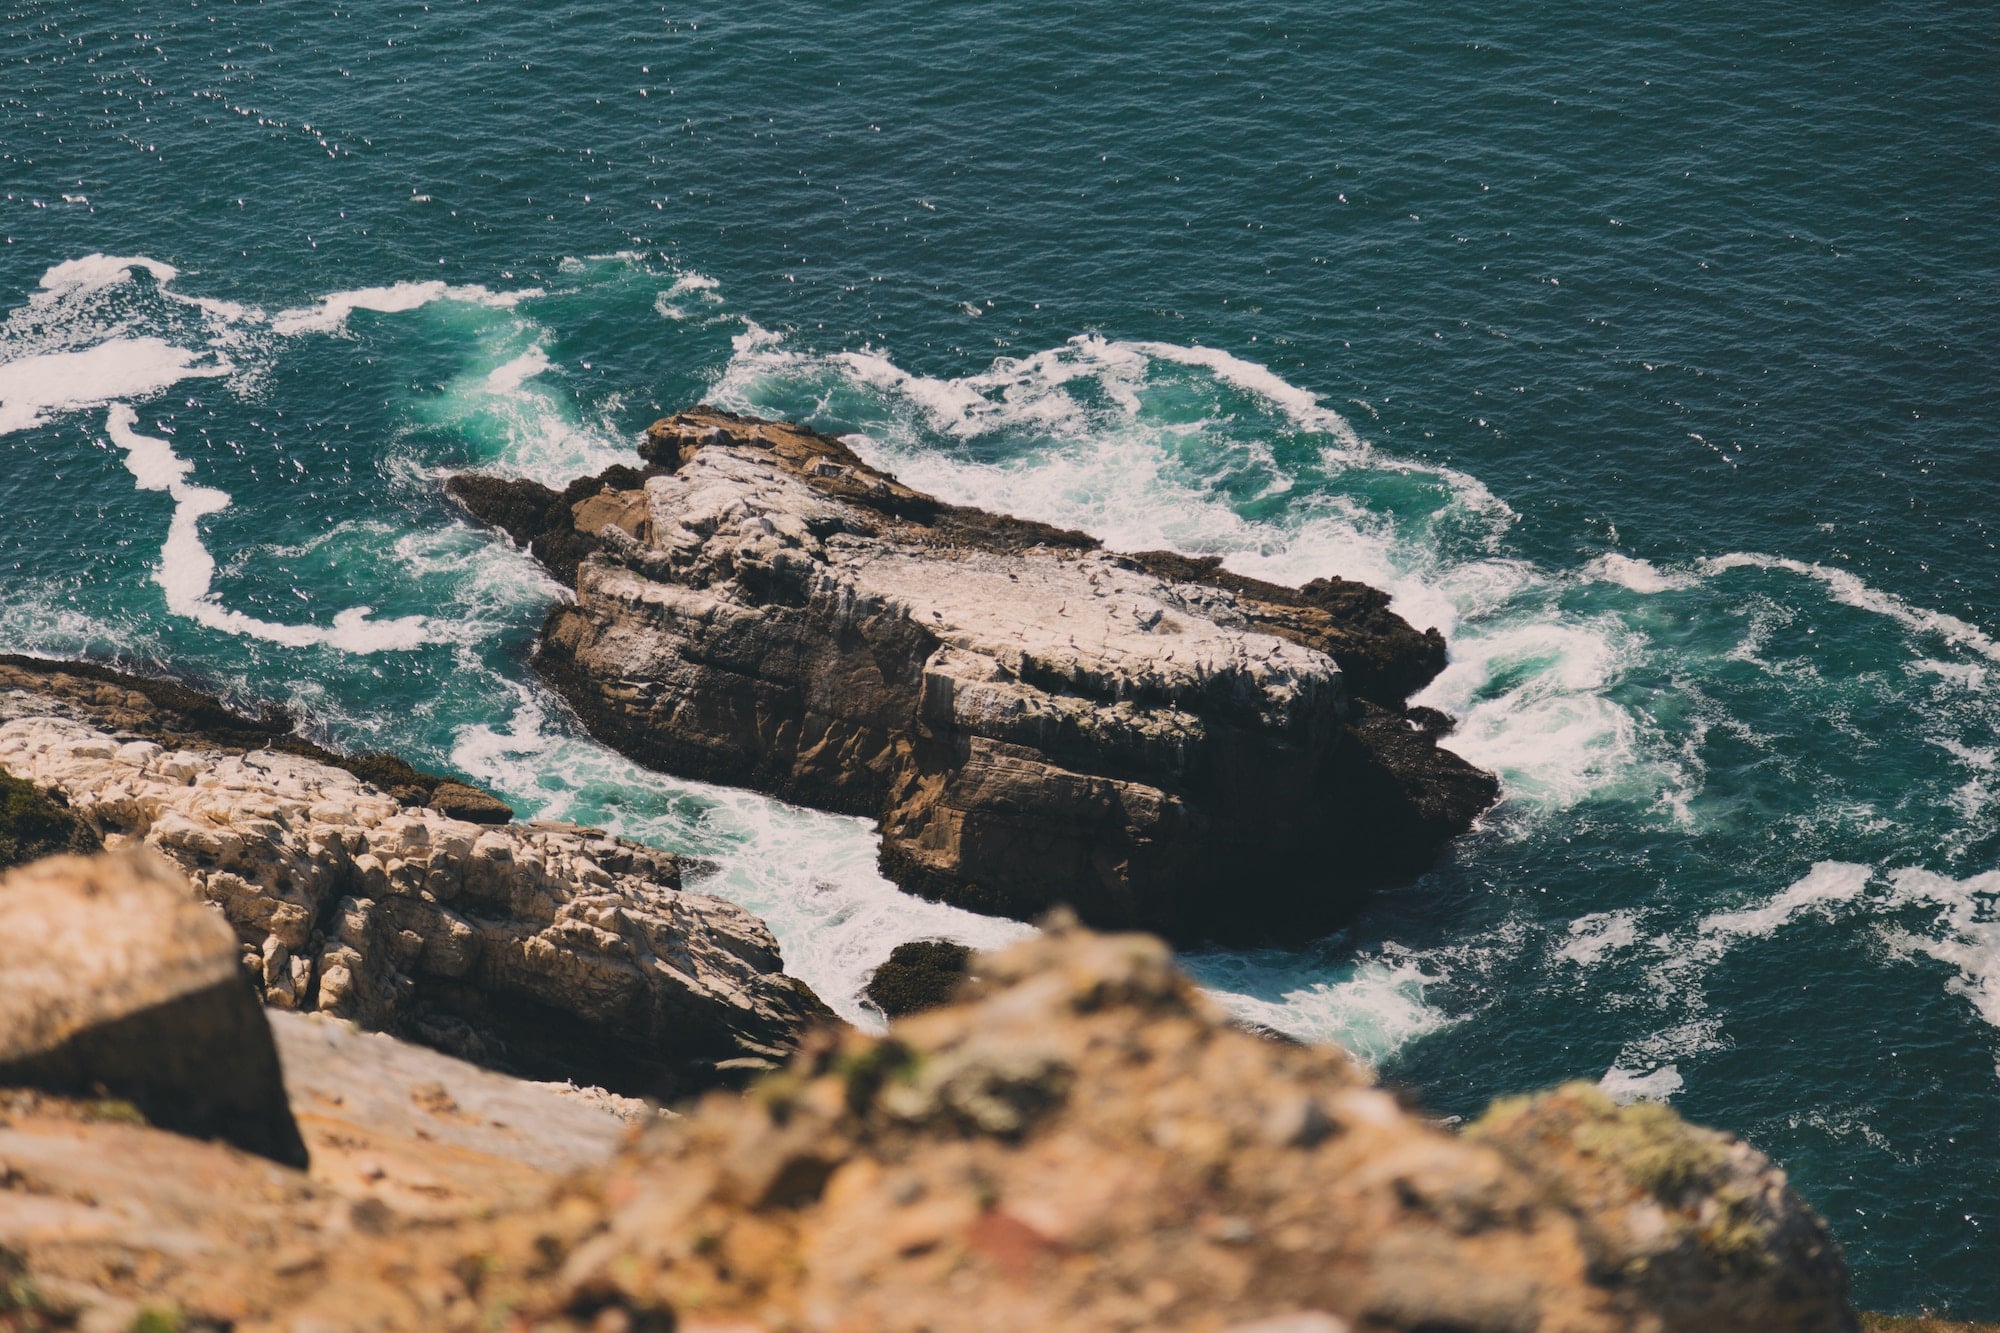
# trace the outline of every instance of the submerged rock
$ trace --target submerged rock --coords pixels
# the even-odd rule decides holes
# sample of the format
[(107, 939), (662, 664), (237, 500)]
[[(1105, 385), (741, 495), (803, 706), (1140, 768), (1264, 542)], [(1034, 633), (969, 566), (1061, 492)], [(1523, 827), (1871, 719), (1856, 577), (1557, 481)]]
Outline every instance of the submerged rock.
[(237, 940), (221, 919), (198, 905), (181, 875), (152, 853), (123, 852), (97, 858), (51, 857), (11, 872), (0, 883), (0, 1086), (28, 1086), (58, 1093), (120, 1099), (153, 1124), (197, 1137), (219, 1138), (282, 1163), (303, 1167), (307, 1154), (287, 1104), (278, 1057), (261, 1011), (237, 964)]
[(1434, 729), (1403, 721), (1401, 699), (1443, 666), (1443, 640), (1402, 623), (1379, 591), (1333, 579), (1287, 590), (1170, 553), (1112, 554), (1084, 534), (948, 504), (900, 485), (832, 438), (704, 408), (656, 424), (642, 448), (648, 469), (617, 468), (558, 493), (485, 479), (456, 479), (452, 491), (575, 580), (576, 601), (553, 609), (537, 661), (597, 734), (645, 764), (707, 780), (747, 785), (802, 803), (880, 819), (883, 869), (906, 888), (975, 909), (1029, 919), (1066, 902), (1095, 924), (1148, 927), (1184, 941), (1210, 937), (1307, 939), (1349, 916), (1366, 887), (1419, 873), (1496, 795), (1495, 780), (1435, 745)]
[(76, 816), (111, 841), (142, 842), (176, 861), (235, 930), (243, 963), (272, 1007), (320, 1012), (410, 1036), (481, 1063), (651, 1095), (677, 1096), (785, 1058), (804, 1026), (828, 1013), (805, 985), (784, 974), (776, 941), (759, 918), (717, 897), (682, 890), (674, 857), (597, 831), (560, 825), (477, 824), (404, 802), (342, 768), (299, 754), (166, 745), (105, 730), (97, 714), (61, 693), (0, 691), (0, 769), (61, 792)]

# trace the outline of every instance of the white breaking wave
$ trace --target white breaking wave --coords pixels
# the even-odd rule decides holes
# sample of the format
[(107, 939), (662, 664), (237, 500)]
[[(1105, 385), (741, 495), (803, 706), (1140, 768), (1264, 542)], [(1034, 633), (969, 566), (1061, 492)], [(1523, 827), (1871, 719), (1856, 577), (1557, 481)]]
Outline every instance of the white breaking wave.
[(1700, 935), (1716, 939), (1768, 936), (1806, 911), (1824, 914), (1834, 905), (1857, 899), (1866, 889), (1875, 872), (1869, 865), (1825, 860), (1814, 865), (1806, 875), (1758, 906), (1702, 917), (1696, 928)]
[(1926, 909), (1933, 913), (1937, 934), (1922, 936), (1887, 928), (1881, 935), (1895, 954), (1926, 956), (1951, 966), (1957, 972), (1950, 988), (1969, 1002), (1980, 1019), (1991, 1027), (2000, 1028), (2000, 870), (1958, 879), (1911, 867), (1890, 873), (1893, 905)]
[(392, 285), (354, 289), (327, 294), (311, 306), (284, 311), (270, 319), (271, 330), (279, 335), (330, 334), (342, 331), (353, 312), (400, 313), (415, 310), (436, 301), (456, 301), (499, 309), (511, 309), (523, 301), (546, 295), (540, 287), (499, 293), (477, 284), (455, 286), (440, 280), (398, 282)]
[(1651, 594), (1694, 587), (1699, 580), (1686, 571), (1662, 570), (1648, 561), (1614, 552), (1603, 555), (1587, 563), (1582, 573), (1587, 577), (1614, 584), (1642, 594)]
[(134, 268), (146, 271), (163, 287), (179, 276), (179, 270), (169, 264), (142, 256), (111, 256), (95, 253), (88, 256), (60, 263), (46, 271), (39, 283), (44, 292), (54, 295), (102, 290), (126, 281)]
[(1273, 949), (1190, 954), (1180, 961), (1236, 1019), (1270, 1028), (1302, 1041), (1338, 1044), (1372, 1065), (1387, 1060), (1412, 1041), (1448, 1026), (1452, 1019), (1425, 999), (1425, 989), (1442, 979), (1407, 959), (1391, 956), (1362, 958), (1341, 977), (1330, 978), (1297, 955)]
[(1628, 948), (1637, 943), (1637, 913), (1628, 910), (1590, 914), (1572, 921), (1569, 926), (1565, 943), (1556, 950), (1555, 956), (1583, 968), (1589, 968), (1614, 951)]
[(1815, 563), (1762, 554), (1737, 552), (1702, 560), (1699, 567), (1710, 575), (1744, 567), (1788, 572), (1820, 581), (1836, 602), (1889, 618), (1915, 633), (1936, 635), (1995, 662), (2000, 662), (2000, 643), (1978, 627), (1950, 614), (1911, 605), (1897, 596), (1875, 588), (1848, 571)]
[(117, 404), (108, 411), (106, 428), (112, 442), (125, 451), (125, 462), (141, 490), (166, 491), (176, 504), (154, 579), (164, 591), (169, 611), (221, 632), (253, 637), (293, 647), (328, 645), (351, 653), (414, 648), (425, 640), (422, 615), (380, 622), (369, 620), (371, 607), (356, 607), (337, 614), (331, 627), (279, 624), (222, 607), (211, 592), (216, 563), (200, 537), (199, 520), (230, 507), (230, 497), (223, 491), (189, 484), (193, 463), (178, 456), (167, 441), (136, 432), (137, 414), (129, 405)]
[(1627, 1105), (1640, 1101), (1666, 1102), (1684, 1087), (1684, 1081), (1676, 1065), (1668, 1064), (1646, 1071), (1635, 1071), (1616, 1066), (1606, 1071), (1597, 1084), (1616, 1104)]
[(633, 462), (633, 443), (605, 427), (580, 421), (574, 404), (560, 387), (537, 382), (561, 370), (538, 340), (521, 349), (522, 338), (536, 336), (536, 330), (526, 326), (489, 354), (503, 359), (473, 365), (446, 385), (444, 394), (419, 406), (422, 415), (485, 447), (488, 452), (476, 462), (481, 470), (528, 478), (559, 489), (578, 476), (595, 474), (614, 464)]

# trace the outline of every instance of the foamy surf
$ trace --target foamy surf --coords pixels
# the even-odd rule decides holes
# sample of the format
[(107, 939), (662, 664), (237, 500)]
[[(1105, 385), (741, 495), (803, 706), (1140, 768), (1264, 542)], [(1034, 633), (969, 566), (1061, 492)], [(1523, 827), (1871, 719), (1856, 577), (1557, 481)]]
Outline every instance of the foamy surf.
[(1684, 1088), (1684, 1080), (1675, 1064), (1668, 1064), (1647, 1070), (1631, 1070), (1615, 1066), (1604, 1073), (1597, 1084), (1616, 1104), (1627, 1105), (1641, 1101), (1665, 1102)]
[(1707, 574), (1716, 575), (1743, 568), (1784, 571), (1820, 582), (1837, 603), (1891, 619), (1915, 634), (1936, 637), (1994, 662), (2000, 662), (2000, 642), (1977, 626), (1949, 614), (1917, 606), (1874, 587), (1845, 569), (1759, 553), (1736, 552), (1702, 560), (1698, 566)]
[(781, 943), (787, 971), (806, 981), (844, 1019), (876, 1030), (882, 1019), (861, 994), (867, 976), (901, 942), (942, 937), (980, 948), (998, 948), (1033, 932), (1026, 924), (979, 915), (907, 895), (881, 876), (876, 865), (878, 846), (870, 821), (802, 809), (742, 790), (677, 779), (644, 769), (578, 731), (566, 712), (536, 685), (490, 679), (486, 683), (514, 700), (505, 725), (479, 724), (460, 729), (450, 756), (453, 765), (511, 799), (524, 815), (584, 822), (692, 856), (701, 867), (688, 876), (688, 887), (728, 898), (762, 916)]
[(151, 396), (188, 379), (228, 376), (235, 368), (228, 362), (148, 336), (110, 340), (83, 350), (26, 355), (0, 363), (0, 435), (37, 427), (58, 414), (92, 408), (121, 399)]
[(390, 285), (352, 289), (326, 294), (309, 306), (282, 311), (269, 320), (273, 333), (289, 337), (310, 334), (334, 334), (344, 332), (351, 316), (359, 311), (387, 314), (407, 313), (439, 301), (453, 301), (509, 311), (522, 302), (545, 294), (541, 288), (496, 292), (477, 284), (455, 286), (440, 280), (398, 282)]
[(1452, 1021), (1444, 1011), (1425, 1000), (1426, 989), (1441, 979), (1414, 961), (1387, 953), (1368, 954), (1329, 972), (1325, 959), (1276, 950), (1200, 952), (1182, 957), (1183, 965), (1235, 1018), (1306, 1042), (1338, 1044), (1373, 1066), (1390, 1059), (1411, 1042), (1446, 1027)]
[(346, 652), (364, 653), (413, 648), (424, 642), (424, 616), (414, 616), (379, 622), (370, 619), (370, 607), (356, 607), (337, 613), (331, 626), (280, 624), (223, 607), (211, 592), (216, 565), (200, 534), (200, 520), (231, 507), (228, 493), (188, 482), (194, 465), (177, 455), (168, 441), (136, 432), (137, 414), (128, 404), (114, 404), (107, 414), (106, 429), (111, 441), (120, 448), (140, 490), (166, 491), (174, 502), (174, 511), (153, 580), (163, 589), (168, 611), (220, 632), (257, 638), (290, 647), (330, 646)]

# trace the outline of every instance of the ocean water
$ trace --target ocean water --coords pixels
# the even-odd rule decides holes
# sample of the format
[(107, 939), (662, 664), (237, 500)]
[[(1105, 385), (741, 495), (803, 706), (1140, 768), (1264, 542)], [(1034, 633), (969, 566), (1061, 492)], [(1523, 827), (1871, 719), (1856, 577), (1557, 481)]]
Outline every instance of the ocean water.
[(860, 1021), (859, 981), (899, 940), (940, 934), (993, 945), (1026, 929), (906, 898), (876, 876), (869, 826), (642, 771), (586, 738), (525, 667), (536, 626), (560, 590), (525, 557), (460, 520), (439, 482), (469, 466), (560, 482), (624, 457), (649, 420), (697, 400), (806, 419), (940, 495), (1088, 528), (1118, 547), (1175, 546), (1280, 581), (1336, 572), (1391, 588), (1404, 615), (1451, 637), (1452, 665), (1422, 698), (1463, 718), (1454, 746), (1504, 777), (1505, 799), (1436, 871), (1336, 938), (1186, 960), (1239, 1012), (1305, 1037), (1343, 1040), (1445, 1115), (1472, 1115), (1494, 1094), (1580, 1077), (1740, 1132), (1780, 1160), (1846, 1244), (1864, 1305), (2000, 1318), (2000, 216), (2000, 16), (1972, 4), (1544, 6), (1270, 3), (730, 5), (3, 0), (0, 49), (0, 648), (177, 668), (245, 701), (295, 704), (324, 738), (464, 773), (538, 814), (597, 822), (705, 858), (707, 884), (769, 917), (795, 970)]

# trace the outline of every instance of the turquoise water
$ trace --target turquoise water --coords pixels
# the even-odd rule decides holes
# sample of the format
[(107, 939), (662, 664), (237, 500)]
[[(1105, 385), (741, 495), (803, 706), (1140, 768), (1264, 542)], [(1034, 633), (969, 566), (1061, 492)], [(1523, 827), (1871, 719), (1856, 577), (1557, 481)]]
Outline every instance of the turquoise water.
[(1504, 775), (1506, 800), (1431, 878), (1383, 900), (1352, 933), (1291, 952), (1216, 953), (1189, 960), (1242, 1013), (1355, 1046), (1446, 1114), (1470, 1114), (1495, 1093), (1581, 1076), (1740, 1131), (1781, 1160), (1847, 1244), (1864, 1304), (2000, 1318), (2000, 437), (2000, 20), (1978, 5), (1343, 5), (746, 4), (706, 11), (592, 4), (7, 3), (0, 26), (0, 647), (176, 666), (249, 701), (295, 702), (327, 738), (457, 770), (544, 814), (602, 822), (712, 861), (709, 883), (770, 917), (796, 970), (857, 1018), (859, 980), (898, 940), (941, 933), (992, 944), (1020, 929), (904, 898), (875, 876), (868, 826), (641, 772), (582, 736), (524, 666), (555, 585), (440, 499), (439, 478), (469, 465), (560, 481), (622, 457), (648, 420), (698, 399), (809, 419), (940, 494), (1086, 527), (1117, 544), (1224, 553), (1239, 571), (1292, 580), (1336, 572), (1391, 587), (1407, 617), (1451, 635), (1454, 663), (1424, 698), (1464, 717), (1457, 748)]

